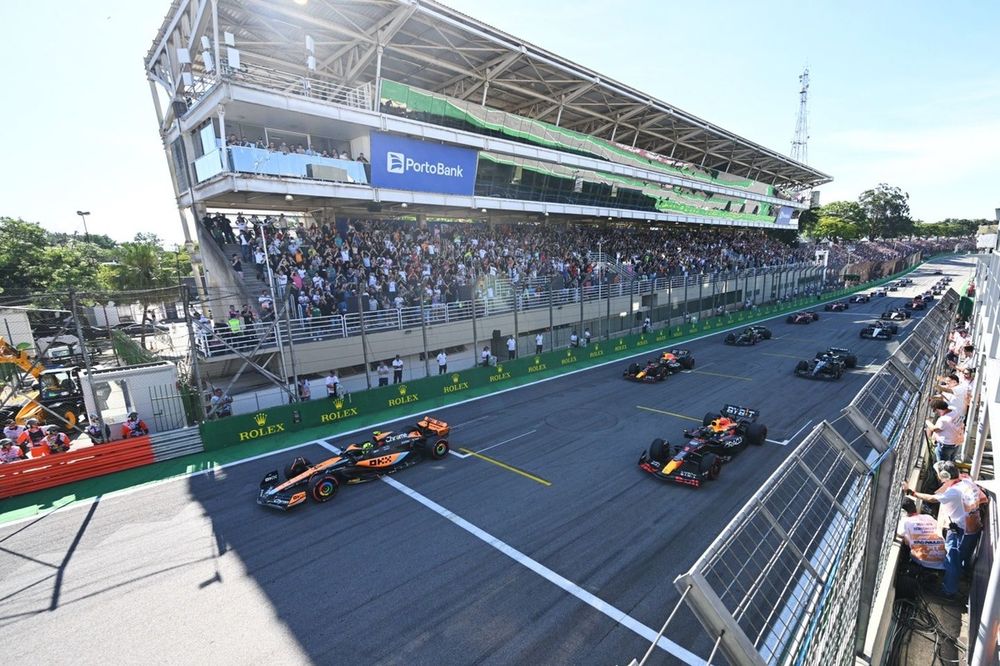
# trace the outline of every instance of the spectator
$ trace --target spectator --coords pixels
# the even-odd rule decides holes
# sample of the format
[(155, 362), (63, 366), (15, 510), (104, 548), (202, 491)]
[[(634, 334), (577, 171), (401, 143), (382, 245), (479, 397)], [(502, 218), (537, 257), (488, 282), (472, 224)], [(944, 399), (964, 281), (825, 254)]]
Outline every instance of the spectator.
[(19, 437), (16, 443), (26, 455), (30, 452), (31, 457), (36, 457), (41, 455), (45, 455), (49, 452), (47, 447), (41, 448), (46, 434), (40, 425), (38, 419), (34, 418), (29, 418), (26, 422), (26, 429)]
[(340, 381), (338, 374), (336, 370), (331, 370), (325, 381), (325, 385), (328, 397), (334, 398), (339, 395)]
[(309, 380), (304, 377), (299, 380), (298, 387), (298, 394), (299, 400), (304, 402), (311, 400), (311, 388)]
[(240, 281), (243, 281), (244, 277), (243, 273), (242, 262), (239, 255), (235, 254), (232, 254), (231, 263), (233, 269)]
[(535, 337), (535, 354), (541, 354), (543, 350), (543, 344), (544, 340), (542, 332), (538, 332)]
[(50, 454), (55, 454), (68, 452), (71, 446), (71, 442), (68, 436), (60, 431), (59, 427), (53, 424), (46, 427), (46, 436), (45, 441)]
[(210, 399), (210, 411), (214, 418), (219, 419), (232, 416), (232, 398), (228, 393), (224, 393), (222, 388), (215, 388)]
[(911, 559), (918, 564), (929, 569), (944, 570), (945, 554), (945, 542), (939, 532), (936, 521), (932, 516), (918, 513), (916, 505), (913, 499), (909, 497), (904, 497), (901, 504), (901, 508), (906, 514), (902, 526), (902, 540), (909, 547)]
[(439, 375), (447, 374), (447, 363), (448, 361), (446, 352), (442, 349), (438, 354), (436, 358), (438, 363)]
[(574, 330), (570, 334), (569, 343), (571, 348), (579, 347), (579, 338), (576, 331)]
[(24, 454), (20, 448), (14, 445), (14, 442), (9, 438), (3, 438), (0, 442), (0, 464), (4, 464), (18, 461), (24, 459)]
[(364, 164), (368, 164), (369, 162), (367, 158), (365, 157), (364, 153), (359, 153), (356, 159), (356, 161), (360, 162)]
[(110, 441), (110, 429), (103, 422), (99, 414), (91, 413), (88, 417), (88, 423), (85, 432), (93, 444), (101, 444)]
[(508, 351), (508, 360), (514, 360), (516, 357), (517, 344), (516, 340), (512, 334), (506, 342)]
[(480, 359), (480, 364), (484, 367), (488, 367), (490, 364), (490, 358), (491, 354), (490, 349), (488, 345), (486, 345), (481, 352)]
[(122, 439), (126, 439), (148, 435), (149, 430), (144, 421), (140, 419), (137, 412), (133, 411), (128, 414), (127, 420), (122, 424), (121, 433)]
[(25, 431), (25, 427), (17, 424), (15, 419), (7, 419), (3, 432), (3, 437), (12, 440), (12, 442), (17, 442), (21, 435)]
[(948, 403), (939, 398), (931, 400), (930, 406), (936, 415), (935, 419), (927, 419), (926, 424), (926, 435), (935, 442), (935, 453), (937, 461), (953, 461), (963, 437), (962, 428), (949, 408)]
[(591, 334), (589, 328), (585, 328), (582, 340), (583, 346), (589, 346), (591, 339)]
[(398, 354), (397, 354), (392, 362), (393, 374), (393, 383), (398, 384), (402, 382), (403, 378), (403, 373), (404, 363)]
[(942, 593), (945, 597), (952, 598), (957, 594), (959, 577), (963, 569), (967, 571), (972, 567), (975, 548), (978, 543), (982, 527), (981, 507), (989, 500), (979, 487), (967, 476), (961, 475), (952, 461), (936, 462), (934, 467), (938, 480), (942, 485), (932, 494), (913, 491), (904, 481), (903, 492), (922, 501), (939, 504), (938, 524), (947, 526), (946, 547)]
[(946, 401), (951, 412), (956, 420), (961, 423), (964, 419), (969, 391), (969, 385), (961, 382), (958, 375), (953, 373), (940, 378), (939, 388), (941, 389), (940, 397)]
[(380, 360), (379, 364), (377, 368), (378, 384), (379, 387), (386, 386), (389, 384), (389, 379), (390, 369), (384, 360)]
[(651, 319), (648, 317), (646, 317), (643, 322), (642, 327), (642, 334), (646, 334), (650, 333), (652, 329), (651, 324)]

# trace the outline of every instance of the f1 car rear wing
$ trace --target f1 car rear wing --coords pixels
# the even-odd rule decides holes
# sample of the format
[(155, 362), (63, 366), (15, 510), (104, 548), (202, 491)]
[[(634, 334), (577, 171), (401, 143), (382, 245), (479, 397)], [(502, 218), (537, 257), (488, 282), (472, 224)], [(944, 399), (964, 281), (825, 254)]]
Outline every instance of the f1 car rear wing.
[(450, 431), (449, 425), (445, 422), (426, 415), (422, 420), (418, 421), (417, 426), (423, 430), (429, 431), (434, 434), (440, 437), (443, 437), (448, 435)]
[(726, 404), (722, 410), (722, 414), (731, 418), (739, 420), (744, 419), (752, 421), (756, 421), (759, 415), (759, 410), (733, 405)]

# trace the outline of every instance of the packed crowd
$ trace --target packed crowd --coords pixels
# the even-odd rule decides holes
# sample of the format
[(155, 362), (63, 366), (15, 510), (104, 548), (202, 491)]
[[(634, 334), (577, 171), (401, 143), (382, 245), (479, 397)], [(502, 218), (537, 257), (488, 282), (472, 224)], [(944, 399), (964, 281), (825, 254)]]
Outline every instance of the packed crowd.
[[(313, 226), (292, 225), (282, 216), (265, 218), (237, 216), (234, 223), (219, 213), (202, 221), (219, 243), (239, 244), (241, 253), (232, 257), (233, 269), (242, 275), (252, 267), (263, 282), (269, 269), (273, 272), (278, 299), (290, 297), (303, 318), (358, 311), (358, 302), (366, 311), (419, 305), (421, 301), (432, 306), (486, 295), (498, 277), (526, 293), (641, 279), (787, 265), (814, 260), (816, 245), (791, 246), (754, 229), (674, 227), (656, 231), (576, 225), (431, 223), (425, 226), (399, 221), (351, 221)], [(919, 250), (934, 251), (948, 247), (949, 242), (918, 240), (854, 244), (850, 258), (899, 258)], [(266, 319), (274, 309), (269, 294), (259, 297), (259, 315)], [(836, 246), (830, 263), (842, 265), (850, 256)], [(598, 270), (611, 263), (616, 270)]]
[[(240, 138), (235, 134), (230, 134), (227, 138), (226, 147), (242, 147), (264, 149), (270, 152), (279, 152), (283, 154), (299, 154), (346, 160), (352, 160), (350, 153), (344, 148), (338, 150), (331, 144), (325, 148), (319, 145), (315, 146), (311, 143), (304, 144), (289, 144), (284, 141), (275, 142), (273, 141), (265, 142), (264, 138), (253, 139), (246, 137)], [(354, 160), (367, 165), (369, 160), (360, 152)]]

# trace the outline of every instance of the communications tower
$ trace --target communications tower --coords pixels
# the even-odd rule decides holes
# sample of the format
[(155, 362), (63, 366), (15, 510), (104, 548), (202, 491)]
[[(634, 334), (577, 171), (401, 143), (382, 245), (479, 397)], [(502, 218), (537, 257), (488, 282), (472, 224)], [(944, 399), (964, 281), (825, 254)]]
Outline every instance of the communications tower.
[(799, 77), (800, 87), (800, 104), (795, 131), (791, 146), (791, 158), (799, 163), (808, 164), (808, 135), (807, 105), (809, 82), (809, 71), (807, 67)]

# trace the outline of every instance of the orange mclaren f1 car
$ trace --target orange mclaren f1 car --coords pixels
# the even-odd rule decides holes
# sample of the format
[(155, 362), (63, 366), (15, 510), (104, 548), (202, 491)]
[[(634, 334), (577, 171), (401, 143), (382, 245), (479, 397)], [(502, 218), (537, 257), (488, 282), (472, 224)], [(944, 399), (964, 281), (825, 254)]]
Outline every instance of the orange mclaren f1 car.
[(415, 425), (401, 432), (386, 432), (374, 431), (372, 439), (361, 444), (351, 443), (339, 454), (315, 465), (303, 457), (296, 457), (285, 469), (285, 480), (281, 481), (277, 470), (268, 473), (261, 482), (257, 503), (267, 507), (284, 510), (305, 502), (307, 498), (320, 503), (327, 502), (334, 497), (342, 484), (352, 484), (370, 481), (406, 468), (426, 458), (440, 460), (449, 453), (449, 444), (446, 438), (450, 431), (448, 423), (426, 416)]

